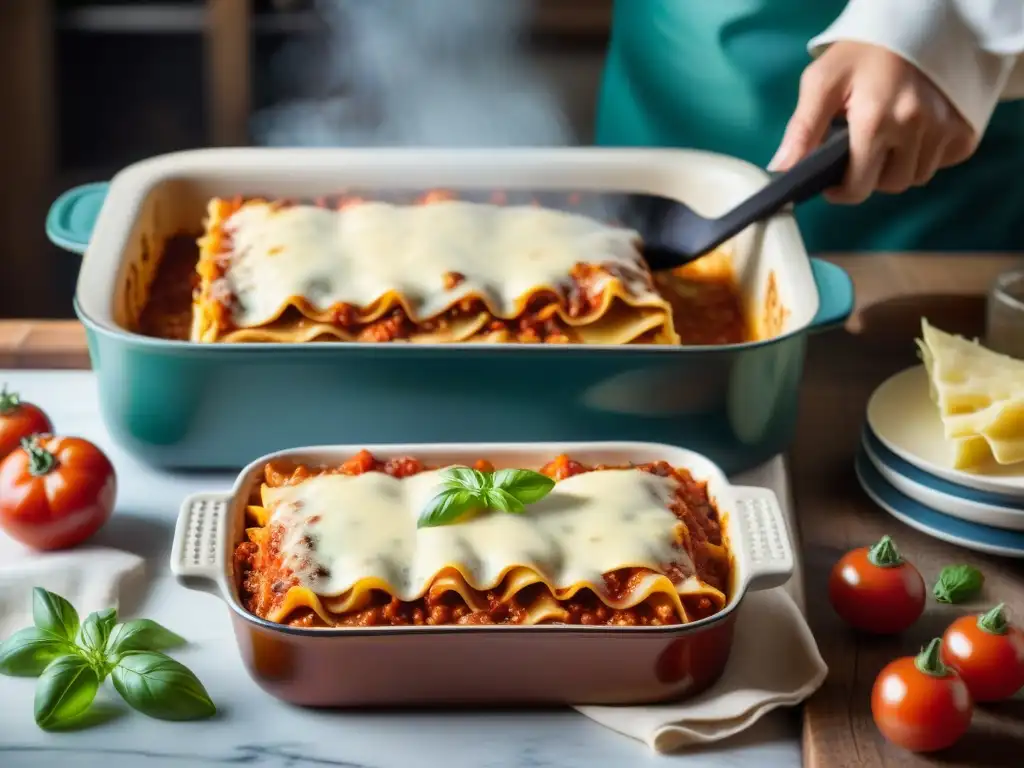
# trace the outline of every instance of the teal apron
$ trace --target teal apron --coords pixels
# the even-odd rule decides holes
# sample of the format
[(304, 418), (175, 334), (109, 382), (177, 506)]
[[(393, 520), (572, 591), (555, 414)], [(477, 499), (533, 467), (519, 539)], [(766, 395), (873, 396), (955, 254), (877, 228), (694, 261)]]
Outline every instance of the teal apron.
[[(774, 154), (796, 101), (800, 73), (810, 61), (806, 48), (807, 41), (828, 27), (847, 3), (838, 0), (616, 0), (611, 43), (599, 103), (596, 140), (600, 145), (698, 148), (737, 156), (764, 168)], [(805, 241), (812, 252), (864, 250), (1024, 251), (1024, 101), (1001, 103), (975, 156), (962, 165), (940, 171), (929, 185), (898, 195), (875, 194), (861, 206), (830, 205), (820, 198), (798, 207), (797, 214)]]

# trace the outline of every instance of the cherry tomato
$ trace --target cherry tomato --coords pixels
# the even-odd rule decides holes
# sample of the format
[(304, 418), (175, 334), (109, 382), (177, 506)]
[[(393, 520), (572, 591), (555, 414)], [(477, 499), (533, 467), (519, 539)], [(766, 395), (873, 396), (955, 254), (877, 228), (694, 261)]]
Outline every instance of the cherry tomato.
[(942, 657), (944, 662), (959, 673), (976, 702), (991, 702), (1008, 698), (1024, 687), (1024, 631), (1007, 621), (1002, 603), (981, 616), (964, 616), (954, 621), (943, 634)]
[(894, 744), (914, 752), (930, 752), (947, 748), (957, 741), (968, 729), (973, 713), (973, 702), (966, 684), (955, 671), (941, 662), (941, 638), (936, 638), (916, 657), (902, 657), (888, 664), (877, 677), (873, 687), (871, 704), (874, 721), (885, 738)]
[(35, 549), (46, 550), (62, 549), (76, 545), (94, 534), (108, 519), (113, 508), (116, 492), (116, 478), (114, 468), (105, 454), (89, 441), (80, 438), (40, 435), (24, 440), (21, 446), (0, 462), (0, 527), (12, 538)]
[(829, 581), (829, 599), (837, 614), (855, 629), (875, 634), (892, 634), (902, 632), (913, 624), (923, 612), (926, 600), (926, 586), (918, 570), (901, 556), (890, 536), (885, 536), (871, 548), (863, 547), (848, 552), (833, 567)]
[(0, 460), (18, 448), (22, 439), (38, 433), (50, 433), (53, 429), (51, 422), (42, 409), (35, 405), (21, 400), (17, 393), (9, 392), (5, 385), (0, 391)]

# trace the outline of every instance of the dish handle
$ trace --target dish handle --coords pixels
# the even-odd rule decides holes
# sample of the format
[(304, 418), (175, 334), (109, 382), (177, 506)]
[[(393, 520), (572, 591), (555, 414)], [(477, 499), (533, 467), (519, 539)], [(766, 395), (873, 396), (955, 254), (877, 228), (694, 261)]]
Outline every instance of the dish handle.
[(197, 590), (220, 594), (220, 582), (224, 572), (224, 529), (231, 496), (224, 493), (199, 493), (188, 496), (183, 502), (175, 528), (171, 551), (170, 568), (177, 580), (185, 586)]
[(808, 327), (813, 332), (823, 331), (843, 325), (852, 313), (855, 305), (855, 292), (852, 280), (847, 272), (839, 266), (817, 258), (810, 258), (810, 264), (813, 278), (819, 294), (819, 308)]
[(46, 219), (46, 233), (49, 240), (57, 246), (73, 253), (84, 254), (91, 238), (96, 221), (102, 208), (110, 186), (109, 182), (96, 182), (75, 187), (65, 192), (54, 201), (49, 210)]
[(794, 570), (794, 553), (783, 511), (774, 492), (767, 488), (739, 486), (733, 488), (733, 513), (742, 532), (742, 554), (747, 568), (746, 589), (754, 591), (769, 589), (783, 585), (790, 579)]

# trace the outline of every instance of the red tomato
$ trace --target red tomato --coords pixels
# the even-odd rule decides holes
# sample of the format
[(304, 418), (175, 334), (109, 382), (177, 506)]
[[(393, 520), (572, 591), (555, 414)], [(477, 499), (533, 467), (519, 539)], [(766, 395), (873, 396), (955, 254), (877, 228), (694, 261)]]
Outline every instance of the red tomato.
[(0, 391), (0, 460), (18, 448), (21, 440), (34, 434), (49, 433), (53, 430), (52, 424), (44, 411), (34, 404), (22, 401), (17, 393), (9, 392), (5, 385)]
[(1024, 686), (1024, 631), (1008, 622), (1005, 616), (1003, 603), (981, 616), (964, 616), (954, 621), (943, 635), (942, 658), (947, 665), (956, 670), (965, 682), (975, 701), (990, 702), (1009, 698)]
[(871, 704), (874, 721), (884, 737), (894, 744), (914, 752), (930, 752), (947, 748), (957, 741), (968, 729), (973, 713), (973, 703), (967, 686), (955, 671), (941, 662), (941, 640), (936, 638), (916, 657), (903, 657), (892, 662), (881, 671), (873, 686)]
[(848, 552), (833, 567), (829, 581), (829, 596), (831, 604), (840, 617), (856, 629), (875, 634), (892, 634), (902, 632), (913, 624), (923, 612), (926, 600), (926, 586), (918, 570), (909, 562), (903, 559), (889, 536), (885, 536), (871, 548), (863, 547)]
[(85, 439), (42, 435), (24, 440), (21, 448), (14, 451), (0, 463), (0, 527), (11, 537), (31, 547), (42, 550), (62, 549), (76, 545), (94, 534), (108, 519), (113, 508), (116, 491), (116, 477), (112, 464), (101, 450)]

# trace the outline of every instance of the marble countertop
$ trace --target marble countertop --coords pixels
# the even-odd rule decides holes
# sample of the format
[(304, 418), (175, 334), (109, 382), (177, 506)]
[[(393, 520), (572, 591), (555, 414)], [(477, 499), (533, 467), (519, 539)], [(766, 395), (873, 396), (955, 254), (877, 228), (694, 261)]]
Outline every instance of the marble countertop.
[[(289, 768), (325, 766), (343, 768), (526, 768), (700, 764), (706, 768), (787, 768), (801, 765), (799, 714), (791, 710), (772, 713), (738, 737), (707, 747), (672, 755), (658, 755), (645, 745), (609, 730), (568, 709), (365, 712), (312, 711), (285, 705), (261, 691), (245, 672), (234, 642), (227, 609), (218, 597), (181, 588), (170, 575), (167, 555), (180, 502), (188, 492), (229, 489), (234, 476), (227, 474), (160, 473), (141, 464), (113, 445), (99, 419), (94, 380), (89, 372), (0, 371), (0, 380), (47, 410), (60, 433), (85, 436), (109, 452), (119, 476), (117, 512), (92, 542), (138, 553), (147, 559), (146, 593), (123, 597), (121, 615), (150, 617), (189, 639), (190, 646), (173, 654), (198, 675), (219, 707), (218, 716), (204, 722), (170, 723), (149, 719), (120, 705), (107, 722), (82, 731), (54, 734), (41, 731), (32, 720), (33, 679), (0, 677), (0, 767), (60, 765), (64, 768), (118, 768), (234, 765)], [(113, 709), (116, 696), (107, 682), (97, 701)], [(781, 476), (781, 459), (761, 471), (761, 477)]]

